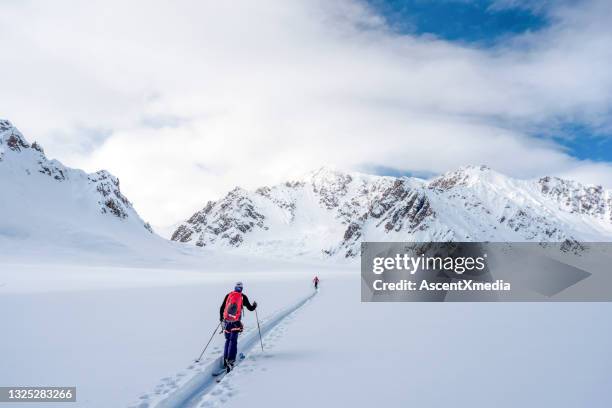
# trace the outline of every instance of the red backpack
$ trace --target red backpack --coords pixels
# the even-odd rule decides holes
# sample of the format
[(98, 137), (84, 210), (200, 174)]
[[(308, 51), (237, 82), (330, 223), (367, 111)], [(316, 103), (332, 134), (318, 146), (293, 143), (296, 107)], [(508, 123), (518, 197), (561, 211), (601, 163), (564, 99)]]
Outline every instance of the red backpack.
[(243, 298), (242, 293), (234, 291), (229, 293), (226, 301), (223, 316), (226, 321), (233, 322), (240, 320), (243, 306)]

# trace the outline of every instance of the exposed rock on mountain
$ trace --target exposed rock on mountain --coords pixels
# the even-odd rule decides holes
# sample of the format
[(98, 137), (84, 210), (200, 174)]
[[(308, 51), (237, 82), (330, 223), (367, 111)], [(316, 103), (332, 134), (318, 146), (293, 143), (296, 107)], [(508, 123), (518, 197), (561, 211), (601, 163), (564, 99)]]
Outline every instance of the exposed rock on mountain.
[(30, 144), (23, 136), (9, 121), (0, 120), (0, 189), (2, 196), (0, 203), (0, 239), (22, 239), (31, 238), (51, 242), (69, 241), (73, 243), (95, 247), (95, 243), (107, 239), (116, 243), (124, 239), (137, 240), (141, 236), (152, 236), (151, 227), (140, 218), (129, 201), (121, 192), (118, 178), (103, 170), (90, 174), (80, 170), (67, 167), (58, 161), (47, 158), (43, 149), (37, 142)]
[(171, 239), (203, 247), (236, 248), (246, 251), (290, 256), (301, 255), (354, 257), (360, 254), (360, 241), (533, 241), (564, 242), (612, 240), (611, 193), (598, 186), (585, 186), (576, 182), (549, 177), (538, 180), (517, 180), (500, 174), (484, 166), (469, 166), (444, 174), (429, 181), (404, 177), (400, 178), (349, 173), (325, 168), (314, 171), (301, 179), (259, 188), (253, 192), (235, 189), (219, 201), (211, 202), (178, 227)]

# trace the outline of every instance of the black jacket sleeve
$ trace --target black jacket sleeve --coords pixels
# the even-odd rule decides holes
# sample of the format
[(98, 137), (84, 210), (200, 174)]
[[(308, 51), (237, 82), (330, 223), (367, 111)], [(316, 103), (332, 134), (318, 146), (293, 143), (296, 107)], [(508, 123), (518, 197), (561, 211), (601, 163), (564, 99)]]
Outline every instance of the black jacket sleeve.
[(229, 293), (225, 296), (220, 308), (220, 321), (224, 320), (223, 319), (223, 316), (226, 302), (229, 295)]
[(251, 304), (247, 296), (243, 294), (243, 305), (250, 311), (254, 311), (256, 307)]

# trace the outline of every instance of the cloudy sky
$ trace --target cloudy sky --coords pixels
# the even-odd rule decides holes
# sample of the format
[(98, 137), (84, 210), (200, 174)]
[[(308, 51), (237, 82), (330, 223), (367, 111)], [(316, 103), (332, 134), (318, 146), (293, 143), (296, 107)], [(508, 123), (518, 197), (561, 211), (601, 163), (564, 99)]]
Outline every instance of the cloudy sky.
[(0, 116), (11, 120), (30, 141), (40, 140), (49, 156), (88, 171), (106, 168), (121, 179), (123, 189), (144, 218), (158, 226), (176, 222), (236, 185), (251, 188), (292, 178), (322, 165), (382, 174), (433, 175), (467, 164), (487, 164), (500, 172), (523, 178), (552, 174), (612, 186), (612, 3), (606, 0), (581, 1), (477, 0), (397, 0), (129, 1), (14, 1), (0, 4), (0, 75), (1, 81)]

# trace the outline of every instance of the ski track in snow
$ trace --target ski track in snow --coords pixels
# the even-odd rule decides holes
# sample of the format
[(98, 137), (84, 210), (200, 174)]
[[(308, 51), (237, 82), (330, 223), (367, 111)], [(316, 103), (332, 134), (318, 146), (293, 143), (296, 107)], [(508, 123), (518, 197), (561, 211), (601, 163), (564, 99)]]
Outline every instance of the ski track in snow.
[[(239, 352), (245, 355), (245, 360), (238, 360), (234, 370), (228, 374), (223, 374), (217, 377), (211, 375), (223, 365), (222, 346), (215, 346), (209, 356), (197, 363), (192, 363), (184, 370), (171, 377), (164, 377), (151, 393), (141, 395), (138, 402), (128, 407), (133, 408), (211, 408), (220, 406), (237, 393), (229, 380), (236, 375), (245, 375), (258, 369), (259, 363), (272, 356), (266, 352), (274, 347), (278, 341), (284, 334), (286, 327), (295, 317), (300, 308), (309, 302), (317, 293), (316, 291), (292, 305), (275, 313), (261, 322), (261, 331), (265, 352), (261, 352), (257, 327), (250, 328), (244, 332), (239, 340)], [(265, 371), (266, 367), (260, 367), (260, 371)]]

